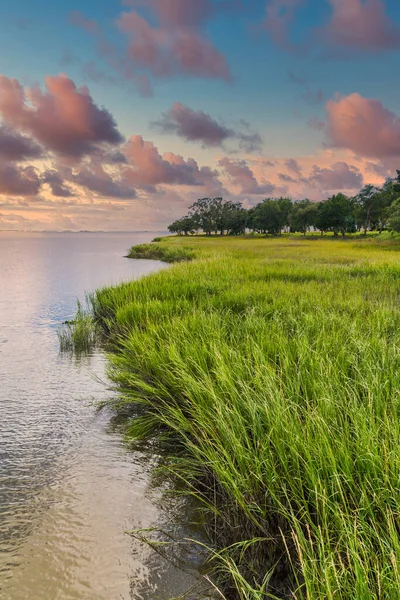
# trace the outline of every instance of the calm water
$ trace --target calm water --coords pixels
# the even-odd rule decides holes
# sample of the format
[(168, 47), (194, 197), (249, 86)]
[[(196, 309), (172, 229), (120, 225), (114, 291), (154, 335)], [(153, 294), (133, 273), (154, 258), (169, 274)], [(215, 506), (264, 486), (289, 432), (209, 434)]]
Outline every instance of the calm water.
[(93, 403), (110, 396), (104, 378), (104, 359), (100, 352), (79, 361), (59, 354), (56, 330), (60, 323), (74, 314), (77, 298), (99, 286), (139, 277), (164, 266), (154, 261), (134, 261), (122, 258), (132, 244), (150, 241), (156, 234), (41, 234), (0, 232), (0, 599), (5, 600), (67, 600), (164, 599), (180, 594), (187, 587), (190, 578), (173, 568), (130, 537), (124, 531), (158, 524), (161, 512), (149, 493), (150, 457), (128, 451), (123, 445), (119, 434), (110, 430), (110, 415), (96, 412)]

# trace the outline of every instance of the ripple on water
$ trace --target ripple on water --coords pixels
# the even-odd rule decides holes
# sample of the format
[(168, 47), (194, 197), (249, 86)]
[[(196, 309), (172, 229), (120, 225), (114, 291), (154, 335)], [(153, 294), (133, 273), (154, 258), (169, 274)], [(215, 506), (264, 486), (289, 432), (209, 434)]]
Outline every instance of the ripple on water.
[(57, 325), (74, 313), (77, 298), (99, 286), (136, 277), (160, 267), (152, 261), (128, 261), (122, 257), (130, 245), (150, 240), (155, 234), (6, 234), (0, 236), (0, 595), (3, 600), (95, 600), (168, 598), (183, 591), (192, 577), (167, 566), (124, 532), (159, 522), (160, 512), (149, 495), (149, 456), (126, 451), (118, 434), (109, 431), (107, 414), (96, 412), (91, 404), (105, 399), (109, 392), (101, 380), (104, 376), (104, 360), (102, 354), (96, 353), (79, 361), (58, 354)]

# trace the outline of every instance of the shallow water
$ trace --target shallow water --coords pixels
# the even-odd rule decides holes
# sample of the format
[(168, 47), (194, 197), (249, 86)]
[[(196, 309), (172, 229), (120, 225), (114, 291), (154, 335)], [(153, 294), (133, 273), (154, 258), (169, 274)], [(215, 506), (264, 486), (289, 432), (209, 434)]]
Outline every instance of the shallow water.
[(63, 600), (166, 599), (181, 593), (192, 580), (192, 576), (175, 569), (144, 546), (127, 535), (125, 531), (155, 525), (160, 521), (160, 509), (149, 491), (151, 460), (149, 455), (129, 451), (122, 443), (120, 434), (110, 428), (110, 415), (96, 411), (92, 403), (107, 398), (111, 393), (104, 378), (104, 358), (99, 352), (79, 360), (59, 354), (56, 330), (61, 322), (73, 316), (77, 298), (99, 286), (139, 277), (165, 266), (153, 261), (135, 261), (122, 258), (132, 244), (151, 241), (155, 233), (113, 234), (52, 234), (0, 232), (0, 597), (4, 600)]

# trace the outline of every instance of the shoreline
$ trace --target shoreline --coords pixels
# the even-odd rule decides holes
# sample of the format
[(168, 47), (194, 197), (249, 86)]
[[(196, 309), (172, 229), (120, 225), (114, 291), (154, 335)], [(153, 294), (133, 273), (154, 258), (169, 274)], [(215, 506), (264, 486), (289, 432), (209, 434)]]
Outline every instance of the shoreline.
[(397, 536), (390, 525), (395, 509), (389, 511), (385, 497), (396, 497), (400, 450), (394, 419), (400, 407), (395, 391), (400, 385), (399, 367), (400, 323), (397, 308), (400, 274), (396, 259), (397, 242), (350, 239), (335, 245), (305, 238), (251, 239), (192, 237), (166, 238), (139, 251), (143, 258), (154, 258), (154, 252), (186, 261), (135, 282), (96, 291), (91, 300), (94, 321), (109, 341), (109, 375), (121, 393), (116, 408), (131, 406), (141, 414), (127, 421), (127, 435), (132, 439), (157, 442), (170, 456), (166, 466), (201, 506), (199, 520), (205, 522), (214, 556), (212, 562), (215, 580), (229, 599), (255, 600), (261, 597), (334, 598), (356, 599), (360, 588), (377, 598), (377, 582), (387, 598), (397, 589)]

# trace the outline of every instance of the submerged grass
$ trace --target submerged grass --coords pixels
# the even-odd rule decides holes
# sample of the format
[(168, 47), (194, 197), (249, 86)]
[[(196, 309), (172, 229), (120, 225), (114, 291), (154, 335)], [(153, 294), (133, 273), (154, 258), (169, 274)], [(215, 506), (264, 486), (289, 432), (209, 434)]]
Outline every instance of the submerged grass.
[(109, 374), (120, 390), (118, 405), (139, 407), (139, 415), (129, 421), (128, 435), (135, 439), (155, 439), (169, 450), (168, 468), (182, 481), (187, 492), (198, 498), (213, 549), (212, 560), (218, 584), (227, 599), (256, 600), (275, 598), (347, 600), (398, 599), (400, 595), (400, 273), (397, 241), (354, 241), (282, 239), (170, 239), (162, 245), (174, 254), (188, 249), (196, 259), (134, 282), (97, 291), (92, 298), (93, 321), (113, 342)]

